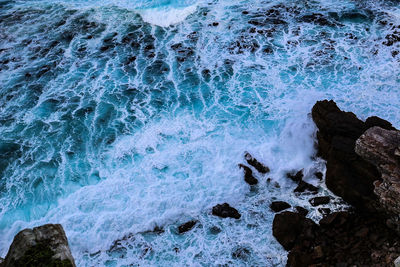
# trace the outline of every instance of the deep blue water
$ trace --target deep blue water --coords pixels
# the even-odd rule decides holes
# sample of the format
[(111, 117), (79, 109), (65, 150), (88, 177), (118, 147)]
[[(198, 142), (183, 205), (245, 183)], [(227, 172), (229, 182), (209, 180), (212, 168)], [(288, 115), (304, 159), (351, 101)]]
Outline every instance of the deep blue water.
[[(343, 108), (364, 119), (371, 115), (378, 115), (400, 127), (400, 42), (391, 42), (400, 32), (400, 4), (395, 1), (343, 1), (333, 0), (303, 1), (236, 1), (114, 1), (110, 0), (0, 1), (0, 256), (5, 256), (15, 234), (22, 229), (46, 223), (62, 223), (78, 266), (280, 266), (285, 264), (286, 254), (271, 234), (273, 214), (268, 207), (273, 199), (286, 200), (291, 204), (309, 207), (306, 197), (297, 197), (292, 192), (294, 185), (283, 177), (287, 171), (304, 168), (308, 182), (319, 184), (311, 175), (315, 170), (324, 170), (323, 162), (315, 158), (314, 141), (315, 128), (309, 116), (314, 101), (326, 98), (333, 99)], [(271, 167), (271, 174), (258, 176), (260, 183), (256, 191), (251, 191), (236, 164), (242, 162), (246, 150)], [(227, 201), (242, 213), (241, 220), (216, 218), (210, 214), (211, 206)], [(176, 226), (191, 219), (199, 220), (195, 229), (183, 235), (177, 235)], [(238, 258), (231, 255), (239, 249), (247, 252)], [(160, 233), (148, 232), (157, 227), (165, 230)], [(314, 210), (309, 217), (316, 218), (321, 215)], [(319, 194), (330, 194), (324, 188)], [(272, 177), (272, 185), (265, 181)], [(281, 188), (274, 188), (277, 181)]]

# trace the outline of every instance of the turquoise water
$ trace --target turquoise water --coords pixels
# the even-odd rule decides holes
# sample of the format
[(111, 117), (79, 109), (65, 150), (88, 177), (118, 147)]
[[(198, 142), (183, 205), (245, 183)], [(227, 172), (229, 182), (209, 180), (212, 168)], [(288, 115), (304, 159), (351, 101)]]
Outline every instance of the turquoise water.
[[(376, 114), (400, 127), (400, 67), (399, 42), (388, 46), (386, 35), (393, 34), (400, 23), (400, 5), (394, 1), (216, 1), (61, 1), (0, 1), (0, 256), (5, 256), (15, 234), (22, 229), (46, 223), (62, 223), (78, 266), (280, 266), (285, 264), (286, 254), (270, 233), (274, 214), (267, 208), (273, 199), (285, 200), (294, 205), (308, 206), (307, 197), (297, 197), (292, 193), (294, 185), (283, 177), (286, 171), (304, 168), (309, 183), (318, 184), (311, 174), (316, 170), (324, 170), (323, 162), (315, 158), (314, 141), (315, 128), (308, 114), (317, 99), (333, 98), (341, 108), (352, 111), (362, 119)], [(243, 161), (244, 151), (248, 151), (272, 169), (267, 176), (258, 175), (261, 184), (253, 191), (245, 183), (237, 164)], [(221, 219), (210, 215), (212, 206), (227, 201), (242, 213), (241, 220)], [(179, 236), (175, 227), (191, 219), (199, 220), (196, 229)], [(280, 190), (266, 182), (268, 176), (281, 185)], [(239, 258), (231, 255), (239, 249), (247, 252)], [(163, 228), (164, 232), (150, 232), (155, 228)], [(321, 216), (315, 210), (309, 217)]]

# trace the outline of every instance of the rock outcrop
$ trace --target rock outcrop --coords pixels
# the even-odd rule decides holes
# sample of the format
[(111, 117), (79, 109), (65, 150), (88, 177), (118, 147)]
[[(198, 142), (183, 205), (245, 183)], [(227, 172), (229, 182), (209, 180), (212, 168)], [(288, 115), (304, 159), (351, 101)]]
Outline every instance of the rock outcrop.
[(64, 230), (60, 224), (48, 224), (30, 229), (25, 229), (19, 232), (14, 238), (4, 262), (0, 264), (1, 267), (37, 266), (40, 267), (50, 266), (75, 267), (75, 263), (68, 245), (68, 242)]
[(327, 187), (334, 193), (342, 198), (347, 202), (360, 209), (370, 212), (377, 212), (379, 209), (379, 202), (374, 190), (374, 181), (379, 180), (380, 176), (378, 169), (374, 165), (360, 157), (355, 151), (355, 144), (357, 139), (370, 127), (379, 126), (390, 130), (394, 129), (390, 123), (377, 117), (370, 117), (364, 122), (358, 119), (353, 113), (341, 111), (333, 100), (329, 101), (325, 100), (316, 102), (312, 110), (312, 117), (318, 129), (317, 135), (318, 145), (318, 155), (327, 160), (326, 183)]
[(376, 166), (381, 174), (381, 180), (374, 183), (374, 192), (377, 196), (383, 210), (388, 218), (387, 224), (399, 233), (400, 233), (400, 131), (394, 130), (387, 130), (380, 127), (374, 127), (367, 130), (356, 142), (355, 151), (359, 155), (365, 160)]
[(271, 210), (275, 212), (279, 212), (289, 208), (292, 206), (286, 202), (282, 201), (275, 201), (270, 204), (270, 206)]
[(227, 203), (222, 203), (224, 204), (219, 204), (213, 207), (212, 212), (213, 215), (218, 216), (222, 218), (231, 218), (238, 219), (242, 216), (241, 215), (236, 209), (232, 207)]
[(346, 212), (336, 212), (328, 215), (319, 221), (319, 225), (315, 223), (311, 220), (297, 213), (286, 211), (275, 216), (273, 223), (273, 235), (284, 248), (289, 251), (287, 265), (292, 267), (315, 266), (327, 267), (332, 266), (393, 266), (393, 263), (400, 253), (400, 239), (393, 231), (386, 226), (382, 219), (371, 216), (365, 216), (362, 214)]
[(179, 234), (181, 234), (191, 230), (197, 223), (197, 221), (189, 221), (179, 226), (178, 229)]
[[(370, 117), (364, 122), (358, 119), (353, 113), (341, 111), (333, 101), (324, 100), (316, 103), (312, 110), (312, 117), (318, 128), (317, 136), (318, 142), (318, 155), (327, 161), (325, 181), (328, 188), (354, 207), (351, 211), (333, 212), (326, 208), (317, 208), (324, 216), (317, 224), (300, 214), (301, 210), (297, 213), (287, 211), (276, 215), (273, 224), (273, 234), (285, 249), (289, 250), (287, 266), (394, 266), (394, 261), (400, 256), (400, 131), (396, 130), (390, 123), (377, 117)], [(312, 206), (329, 203), (330, 197), (316, 197), (309, 200)], [(300, 175), (287, 176), (297, 182), (301, 181)], [(319, 174), (319, 178), (323, 178), (323, 174)]]

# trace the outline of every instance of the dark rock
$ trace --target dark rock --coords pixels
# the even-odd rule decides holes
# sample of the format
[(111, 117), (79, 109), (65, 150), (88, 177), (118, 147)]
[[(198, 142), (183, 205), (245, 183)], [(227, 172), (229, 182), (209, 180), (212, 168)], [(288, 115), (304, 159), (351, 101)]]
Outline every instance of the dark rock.
[(324, 196), (320, 197), (315, 197), (309, 200), (310, 204), (315, 207), (316, 206), (327, 204), (330, 202), (330, 197), (328, 196)]
[(228, 217), (236, 219), (238, 219), (242, 216), (241, 215), (236, 209), (232, 207), (227, 203), (222, 203), (224, 204), (219, 204), (213, 207), (212, 212), (213, 215), (218, 216), (224, 218), (228, 218)]
[(261, 163), (249, 153), (247, 151), (245, 154), (245, 158), (248, 164), (252, 166), (259, 172), (263, 174), (267, 173), (271, 170), (268, 167)]
[(292, 173), (288, 173), (287, 172), (286, 177), (292, 180), (297, 183), (300, 183), (298, 182), (302, 181), (304, 175), (303, 174), (303, 170), (301, 170), (295, 173), (291, 172)]
[(327, 215), (331, 213), (331, 210), (328, 208), (318, 208), (318, 211), (323, 215)]
[(186, 232), (190, 230), (196, 225), (197, 221), (189, 221), (183, 224), (178, 227), (178, 232), (181, 234)]
[(324, 179), (323, 178), (323, 173), (321, 172), (316, 172), (315, 171), (314, 176), (320, 180)]
[(312, 23), (317, 24), (321, 26), (328, 26), (332, 27), (337, 25), (337, 24), (333, 22), (328, 18), (323, 15), (318, 13), (313, 13), (315, 14), (306, 15), (299, 18), (300, 23), (301, 22)]
[(216, 235), (221, 232), (221, 229), (219, 228), (220, 227), (214, 226), (209, 229), (210, 233)]
[(372, 117), (368, 117), (365, 122), (365, 128), (367, 129), (377, 126), (384, 129), (389, 130), (395, 130), (397, 129), (393, 127), (391, 123), (385, 120), (375, 116), (370, 116)]
[(301, 193), (308, 191), (314, 193), (314, 194), (318, 192), (318, 188), (306, 182), (302, 181), (301, 180), (296, 188), (295, 188), (294, 192)]
[(258, 182), (258, 180), (253, 176), (252, 171), (250, 168), (242, 164), (237, 165), (244, 170), (244, 180), (250, 185), (256, 185)]
[(295, 208), (298, 213), (303, 216), (306, 216), (307, 215), (309, 211), (306, 209), (302, 207), (298, 206), (295, 207)]
[[(325, 100), (316, 102), (312, 110), (312, 117), (318, 128), (317, 136), (318, 142), (318, 155), (327, 160), (327, 169), (325, 177), (327, 187), (334, 193), (342, 198), (347, 202), (361, 209), (375, 211), (377, 199), (373, 191), (374, 187), (373, 182), (379, 177), (379, 173), (376, 167), (364, 160), (354, 152), (355, 142), (367, 128), (366, 124), (360, 120), (352, 112), (344, 112), (339, 109), (334, 101), (329, 101)], [(378, 123), (377, 120), (370, 120), (369, 123)], [(383, 124), (380, 120), (378, 124)]]
[(398, 31), (393, 31), (395, 32), (386, 35), (385, 38), (386, 40), (382, 43), (387, 46), (392, 46), (392, 45), (397, 43), (400, 42), (400, 32)]
[(228, 48), (231, 54), (241, 54), (245, 52), (246, 51), (248, 51), (252, 53), (256, 52), (260, 47), (260, 46), (257, 40), (253, 38), (250, 38), (246, 36), (240, 36), (239, 39), (231, 43), (231, 44)]
[(251, 253), (249, 249), (245, 247), (240, 247), (236, 249), (232, 252), (232, 258), (245, 260), (248, 259), (248, 258), (250, 254)]
[[(354, 264), (358, 266), (382, 266), (382, 259), (386, 259), (384, 266), (392, 266), (391, 264), (398, 255), (400, 248), (395, 246), (400, 240), (399, 236), (385, 226), (384, 220), (365, 214), (342, 212), (332, 213), (326, 216), (320, 221), (319, 226), (303, 218), (296, 217), (286, 211), (275, 216), (274, 223), (274, 227), (280, 228), (273, 233), (277, 239), (286, 249), (290, 248), (288, 256), (287, 266), (338, 266), (337, 264), (343, 262)], [(377, 240), (385, 240), (381, 243)], [(376, 236), (372, 239), (371, 240), (371, 236)], [(387, 262), (391, 263), (386, 265)]]
[(25, 229), (18, 233), (14, 238), (7, 255), (2, 265), (3, 267), (34, 266), (69, 266), (74, 267), (75, 265), (74, 260), (70, 251), (65, 233), (61, 225), (57, 224), (48, 224), (30, 229)]
[(272, 209), (275, 212), (279, 212), (283, 210), (287, 209), (291, 207), (290, 204), (287, 203), (283, 201), (275, 201), (270, 204), (271, 211)]
[(387, 130), (380, 127), (372, 127), (365, 132), (356, 142), (355, 152), (365, 160), (378, 167), (381, 177), (381, 181), (376, 181), (374, 184), (374, 192), (378, 197), (380, 208), (384, 213), (388, 219), (387, 224), (394, 229), (400, 234), (400, 223), (398, 219), (400, 214), (400, 203), (399, 205), (400, 194), (400, 131), (394, 130)]
[(275, 216), (273, 222), (273, 235), (282, 246), (287, 250), (292, 249), (299, 237), (301, 233), (305, 233), (307, 229), (311, 229), (315, 227), (315, 223), (311, 220), (297, 213), (285, 211), (276, 215)]

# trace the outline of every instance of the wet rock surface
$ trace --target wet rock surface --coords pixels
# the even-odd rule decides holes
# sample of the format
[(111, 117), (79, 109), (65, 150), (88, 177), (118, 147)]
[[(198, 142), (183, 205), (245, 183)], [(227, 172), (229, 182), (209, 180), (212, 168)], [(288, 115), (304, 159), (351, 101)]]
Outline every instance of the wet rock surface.
[(377, 125), (384, 126), (388, 128), (392, 127), (390, 123), (376, 117), (367, 119), (368, 123), (359, 120), (353, 113), (341, 111), (334, 101), (323, 100), (316, 103), (312, 109), (312, 117), (318, 129), (317, 135), (318, 145), (318, 154), (327, 161), (327, 168), (325, 180), (327, 186), (332, 192), (341, 197), (347, 202), (360, 209), (367, 210), (373, 212), (377, 211), (377, 198), (374, 192), (373, 182), (379, 179), (380, 175), (376, 167), (359, 156), (354, 150), (356, 141), (368, 128)]
[(238, 167), (244, 170), (244, 178), (245, 182), (249, 184), (250, 185), (255, 185), (259, 182), (258, 181), (253, 175), (253, 174), (252, 170), (248, 167), (242, 164), (239, 164)]
[(274, 235), (284, 248), (290, 250), (288, 257), (287, 266), (307, 266), (315, 264), (317, 266), (393, 266), (393, 262), (400, 253), (399, 238), (394, 232), (387, 228), (383, 220), (369, 215), (357, 213), (343, 212), (337, 212), (327, 215), (319, 221), (319, 225), (297, 213), (291, 212), (284, 212), (276, 215), (273, 224), (273, 231)]
[(275, 201), (273, 202), (272, 202), (270, 206), (271, 210), (275, 212), (279, 212), (283, 210), (287, 209), (291, 207), (287, 202), (281, 201)]
[(197, 223), (197, 221), (189, 221), (183, 224), (178, 227), (178, 232), (181, 234), (189, 231), (194, 228), (194, 227)]
[(330, 202), (330, 197), (328, 196), (324, 196), (320, 197), (317, 197), (310, 199), (310, 202), (312, 206), (317, 206), (327, 204)]
[(375, 165), (381, 174), (381, 181), (376, 181), (374, 184), (374, 193), (378, 196), (379, 202), (385, 214), (388, 218), (387, 224), (399, 233), (400, 233), (400, 223), (399, 219), (400, 211), (400, 153), (400, 131), (394, 130), (387, 130), (380, 127), (374, 127), (369, 129), (357, 140), (355, 149), (356, 153), (369, 162)]
[(249, 153), (247, 151), (245, 154), (245, 158), (248, 164), (252, 166), (259, 172), (263, 174), (267, 173), (271, 170), (269, 168), (262, 163), (260, 162)]
[(222, 218), (231, 218), (238, 219), (242, 216), (241, 215), (236, 209), (232, 207), (227, 203), (222, 203), (224, 204), (219, 204), (213, 207), (212, 212), (213, 215), (218, 216)]
[[(318, 128), (317, 138), (319, 156), (327, 160), (326, 183), (327, 187), (355, 207), (348, 211), (334, 212), (324, 206), (317, 209), (323, 216), (318, 225), (308, 218), (302, 207), (295, 207), (298, 213), (286, 211), (276, 215), (273, 224), (273, 235), (286, 250), (290, 250), (288, 256), (287, 266), (394, 266), (394, 262), (400, 255), (399, 215), (400, 191), (400, 133), (389, 122), (377, 117), (370, 117), (364, 122), (358, 119), (353, 113), (341, 111), (333, 101), (324, 100), (316, 103), (312, 111), (312, 117)], [(312, 206), (328, 204), (331, 198), (327, 196), (319, 196), (308, 200)], [(294, 175), (290, 179), (303, 182)], [(314, 176), (323, 179), (322, 173)]]
[(57, 224), (48, 224), (30, 229), (25, 229), (18, 233), (14, 238), (4, 262), (0, 265), (3, 267), (32, 266), (62, 266), (66, 267), (69, 266), (74, 267), (75, 263), (68, 245), (68, 241), (65, 235), (65, 233), (61, 225)]

